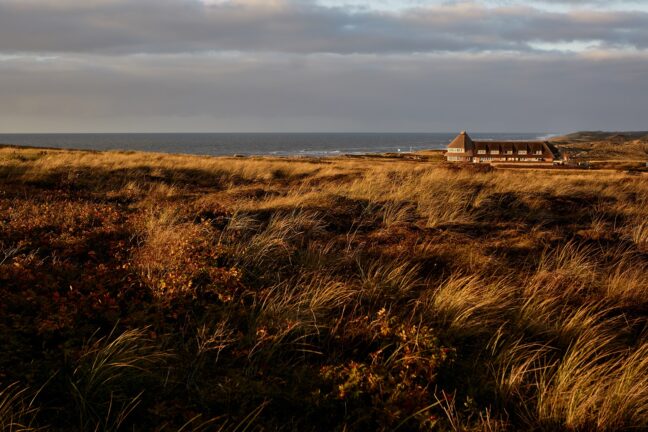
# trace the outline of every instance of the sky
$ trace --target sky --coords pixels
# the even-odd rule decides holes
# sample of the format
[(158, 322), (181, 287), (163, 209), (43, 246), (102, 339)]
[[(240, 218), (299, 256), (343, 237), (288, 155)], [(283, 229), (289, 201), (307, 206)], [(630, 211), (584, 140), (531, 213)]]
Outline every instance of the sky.
[(29, 132), (452, 132), (456, 131), (561, 133), (579, 130), (648, 130), (648, 0), (371, 0), (0, 0), (0, 133)]

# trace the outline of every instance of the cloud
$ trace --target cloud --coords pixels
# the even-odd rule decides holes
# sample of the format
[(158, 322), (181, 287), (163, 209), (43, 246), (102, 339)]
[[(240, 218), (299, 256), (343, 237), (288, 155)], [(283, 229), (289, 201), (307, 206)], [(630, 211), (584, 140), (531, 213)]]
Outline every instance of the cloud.
[(382, 8), (370, 8), (366, 0), (353, 7), (316, 0), (0, 0), (0, 131), (449, 131), (463, 129), (490, 131), (569, 131), (577, 129), (645, 129), (645, 114), (648, 110), (648, 12), (586, 7), (584, 2), (556, 2), (560, 7), (541, 7), (549, 2), (489, 1), (382, 1)]
[(122, 58), (87, 56), (41, 59), (26, 57), (0, 61), (0, 99), (0, 131), (391, 131), (448, 131), (464, 129), (487, 131), (569, 131), (577, 129), (630, 129), (645, 126), (648, 57), (617, 54), (568, 56), (551, 54), (540, 59), (532, 55), (421, 55), (417, 56), (331, 55), (185, 55), (152, 55)]
[(220, 51), (309, 53), (428, 53), (433, 52), (534, 51), (533, 44), (587, 41), (599, 41), (604, 46), (648, 49), (648, 13), (641, 12), (576, 10), (564, 12), (551, 12), (537, 8), (516, 5), (492, 6), (480, 2), (429, 3), (395, 12), (357, 10), (341, 7), (326, 7), (312, 1), (271, 0), (238, 0), (201, 2), (194, 0), (103, 0), (90, 2), (77, 0), (0, 0), (0, 53), (27, 52), (96, 53), (110, 54), (207, 52)]

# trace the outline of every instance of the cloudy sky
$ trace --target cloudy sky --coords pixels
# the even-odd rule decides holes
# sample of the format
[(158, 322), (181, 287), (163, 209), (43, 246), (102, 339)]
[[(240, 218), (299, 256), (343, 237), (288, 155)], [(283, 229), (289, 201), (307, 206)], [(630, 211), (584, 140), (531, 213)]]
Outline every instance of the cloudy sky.
[(484, 132), (563, 132), (586, 129), (648, 130), (648, 0), (454, 0), (0, 0), (0, 132), (293, 131), (390, 131), (444, 132), (465, 129)]

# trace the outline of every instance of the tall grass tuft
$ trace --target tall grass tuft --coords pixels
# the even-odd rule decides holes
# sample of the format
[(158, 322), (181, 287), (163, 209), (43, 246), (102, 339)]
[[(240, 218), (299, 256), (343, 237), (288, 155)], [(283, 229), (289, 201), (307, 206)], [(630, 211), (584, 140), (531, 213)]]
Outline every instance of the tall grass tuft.
[(630, 228), (630, 237), (633, 242), (637, 245), (637, 247), (643, 250), (648, 250), (648, 221), (644, 220), (639, 221)]
[(421, 280), (419, 276), (420, 267), (416, 265), (412, 265), (404, 256), (399, 258), (380, 261), (357, 262), (361, 285), (360, 298), (372, 305), (382, 307), (388, 304), (413, 298), (417, 290), (421, 285)]
[(493, 333), (508, 319), (511, 310), (515, 303), (514, 301), (517, 291), (514, 285), (506, 279), (488, 281), (477, 275), (471, 276), (458, 276), (452, 277), (437, 287), (430, 287), (421, 300), (426, 316), (430, 319), (435, 321), (454, 337), (463, 338)]
[(17, 382), (4, 387), (0, 391), (0, 431), (5, 432), (28, 432), (40, 430), (34, 426), (35, 420), (39, 410), (34, 404), (34, 400), (35, 396), (29, 392), (28, 388), (22, 388)]
[(143, 328), (128, 330), (116, 335), (115, 329), (108, 335), (97, 339), (87, 344), (70, 377), (70, 385), (78, 416), (78, 425), (80, 430), (95, 430), (116, 431), (122, 428), (139, 404), (146, 392), (151, 390), (149, 386), (152, 378), (169, 358), (169, 352), (161, 351), (159, 346), (149, 335), (149, 329)]
[(242, 216), (238, 216), (232, 219), (226, 229), (225, 235), (220, 239), (233, 247), (232, 255), (238, 267), (253, 273), (258, 273), (264, 269), (278, 269), (292, 264), (293, 256), (298, 247), (302, 247), (307, 244), (309, 239), (322, 233), (324, 228), (323, 222), (317, 213), (309, 211), (297, 210), (287, 214), (279, 213), (273, 214), (263, 228), (254, 229), (253, 220)]

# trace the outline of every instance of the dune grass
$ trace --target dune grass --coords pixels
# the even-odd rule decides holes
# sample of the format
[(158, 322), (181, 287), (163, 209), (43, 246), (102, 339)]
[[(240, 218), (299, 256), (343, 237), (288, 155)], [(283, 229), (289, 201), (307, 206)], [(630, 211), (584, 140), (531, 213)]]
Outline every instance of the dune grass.
[(225, 158), (116, 152), (87, 152), (0, 148), (0, 366), (0, 428), (9, 431), (158, 430), (162, 431), (325, 430), (566, 430), (639, 430), (648, 428), (648, 183), (645, 176), (617, 172), (488, 170), (388, 157), (319, 159)]

